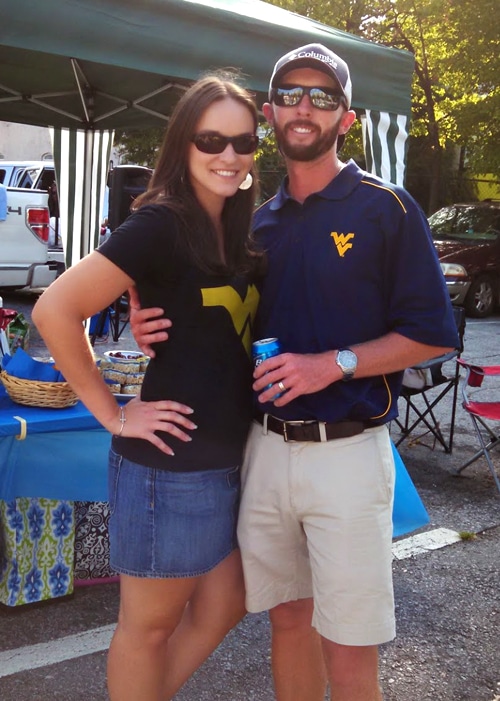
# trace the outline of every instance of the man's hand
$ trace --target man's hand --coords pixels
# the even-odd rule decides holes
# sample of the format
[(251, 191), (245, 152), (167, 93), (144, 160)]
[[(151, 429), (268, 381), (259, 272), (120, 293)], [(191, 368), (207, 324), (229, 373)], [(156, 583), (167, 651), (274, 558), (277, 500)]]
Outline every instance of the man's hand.
[(143, 353), (153, 358), (155, 357), (155, 352), (151, 344), (168, 340), (168, 334), (165, 329), (169, 328), (173, 325), (169, 319), (163, 318), (164, 310), (161, 308), (151, 308), (141, 309), (139, 298), (136, 287), (132, 287), (128, 290), (130, 298), (129, 309), (131, 330), (137, 344)]
[[(301, 395), (314, 393), (323, 389), (333, 382), (341, 379), (341, 372), (335, 364), (332, 351), (318, 354), (299, 354), (285, 353), (269, 358), (263, 362), (255, 369), (254, 374), (255, 381), (252, 388), (257, 392), (261, 392), (258, 397), (260, 403), (271, 401), (278, 393), (283, 395), (274, 401), (276, 407), (284, 406), (294, 399)], [(263, 391), (269, 384), (273, 386)]]
[[(277, 394), (284, 392), (283, 396), (273, 401), (276, 407), (284, 406), (300, 395), (313, 393), (321, 390), (333, 383), (343, 379), (342, 373), (335, 361), (337, 350), (332, 350), (316, 354), (300, 354), (286, 353), (267, 359), (255, 369), (253, 389), (261, 393), (258, 398), (260, 402), (272, 401)], [(414, 341), (396, 332), (390, 332), (380, 338), (351, 346), (358, 357), (358, 365), (354, 379), (379, 376), (401, 371), (423, 361), (449, 352), (453, 348), (431, 346)], [(263, 391), (269, 384), (274, 385), (267, 390)]]

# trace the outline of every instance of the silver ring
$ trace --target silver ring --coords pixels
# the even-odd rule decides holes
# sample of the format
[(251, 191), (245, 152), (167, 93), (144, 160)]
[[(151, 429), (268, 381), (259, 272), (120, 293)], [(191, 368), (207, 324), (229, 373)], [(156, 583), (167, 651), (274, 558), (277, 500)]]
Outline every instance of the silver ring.
[(282, 393), (286, 391), (286, 388), (283, 382), (281, 381), (279, 381), (278, 383), (278, 387)]

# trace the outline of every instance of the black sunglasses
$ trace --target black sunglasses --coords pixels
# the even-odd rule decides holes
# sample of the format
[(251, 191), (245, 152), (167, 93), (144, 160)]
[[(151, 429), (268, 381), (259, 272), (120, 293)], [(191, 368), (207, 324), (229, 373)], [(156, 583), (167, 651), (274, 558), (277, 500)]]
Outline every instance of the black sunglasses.
[(235, 153), (242, 155), (248, 155), (252, 153), (257, 149), (259, 141), (258, 136), (254, 134), (242, 134), (231, 137), (224, 136), (215, 132), (202, 132), (193, 136), (191, 140), (199, 151), (208, 154), (221, 154), (226, 148), (228, 144), (232, 144)]
[(314, 107), (322, 110), (335, 111), (344, 100), (344, 96), (332, 90), (332, 91), (325, 88), (300, 86), (284, 86), (272, 88), (271, 93), (271, 101), (281, 107), (290, 107), (298, 105), (306, 94), (309, 96), (311, 102)]

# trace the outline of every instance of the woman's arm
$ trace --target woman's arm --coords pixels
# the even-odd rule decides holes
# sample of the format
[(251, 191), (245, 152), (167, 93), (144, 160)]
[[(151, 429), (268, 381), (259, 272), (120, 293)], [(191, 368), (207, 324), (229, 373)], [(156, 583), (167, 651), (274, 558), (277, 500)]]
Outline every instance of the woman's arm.
[(185, 416), (193, 412), (191, 408), (173, 401), (143, 402), (137, 399), (126, 404), (125, 413), (126, 423), (122, 425), (119, 406), (99, 373), (84, 325), (84, 321), (108, 306), (133, 284), (133, 280), (103, 255), (95, 251), (68, 270), (45, 291), (34, 307), (32, 317), (58, 368), (88, 409), (110, 433), (147, 439), (166, 454), (174, 453), (154, 432), (159, 430), (168, 432), (186, 442), (192, 438), (180, 428), (191, 429), (197, 427)]

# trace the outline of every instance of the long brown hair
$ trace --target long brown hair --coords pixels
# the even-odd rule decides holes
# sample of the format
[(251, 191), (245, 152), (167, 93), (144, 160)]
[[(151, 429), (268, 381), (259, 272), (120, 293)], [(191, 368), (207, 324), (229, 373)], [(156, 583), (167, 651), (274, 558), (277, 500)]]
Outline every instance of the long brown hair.
[(241, 272), (253, 270), (260, 256), (254, 249), (251, 233), (251, 220), (258, 192), (258, 184), (255, 165), (251, 169), (254, 184), (247, 190), (239, 190), (232, 196), (226, 199), (222, 214), (226, 264), (222, 263), (217, 244), (216, 232), (208, 215), (198, 201), (190, 182), (188, 163), (188, 151), (199, 120), (207, 108), (216, 101), (230, 98), (245, 106), (253, 117), (255, 131), (258, 125), (258, 113), (251, 94), (224, 73), (207, 76), (198, 81), (186, 91), (177, 104), (171, 116), (148, 189), (134, 201), (134, 210), (151, 203), (167, 205), (177, 216), (182, 234), (181, 240), (194, 263), (203, 270), (215, 273)]

